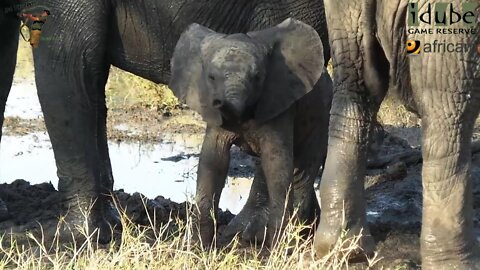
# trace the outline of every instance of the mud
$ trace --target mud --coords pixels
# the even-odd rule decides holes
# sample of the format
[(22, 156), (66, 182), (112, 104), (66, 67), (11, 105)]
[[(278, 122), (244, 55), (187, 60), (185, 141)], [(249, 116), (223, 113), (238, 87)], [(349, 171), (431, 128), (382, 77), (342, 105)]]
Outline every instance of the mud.
[[(51, 183), (45, 183), (32, 185), (27, 181), (20, 179), (8, 184), (0, 184), (0, 197), (3, 201), (0, 204), (0, 232), (4, 233), (19, 232), (38, 227), (38, 224), (53, 224), (62, 213), (62, 202), (58, 200), (59, 196), (58, 192)], [(132, 222), (140, 225), (149, 226), (153, 222), (158, 225), (165, 224), (174, 219), (186, 220), (188, 203), (186, 202), (180, 203), (174, 202), (161, 196), (150, 199), (139, 193), (130, 194), (120, 190), (116, 190), (113, 194), (119, 211), (125, 213)], [(219, 211), (218, 224), (222, 226), (227, 224), (233, 217), (234, 215), (228, 211)]]
[[(124, 178), (131, 184), (130, 189), (119, 189), (118, 184), (114, 196), (118, 201), (120, 207), (134, 223), (148, 226), (150, 222), (147, 213), (155, 217), (155, 224), (166, 223), (174, 217), (184, 221), (189, 200), (181, 203), (179, 197), (166, 195), (164, 190), (150, 194), (146, 197), (137, 192), (143, 180), (147, 189), (143, 192), (151, 191), (153, 187), (165, 190), (164, 186), (172, 186), (176, 183), (182, 188), (189, 187), (193, 192), (196, 167), (205, 126), (197, 114), (187, 110), (177, 110), (164, 115), (156, 111), (138, 107), (116, 108), (109, 111), (108, 134), (111, 144), (111, 154), (124, 155), (121, 151), (116, 152), (115, 143), (120, 147), (133, 142), (147, 144), (164, 154), (152, 158), (138, 159), (137, 164), (150, 163), (147, 167), (138, 167), (138, 170), (153, 170), (153, 174), (138, 174), (135, 170), (123, 171), (116, 179)], [(418, 269), (420, 264), (419, 246), (422, 200), (421, 163), (405, 163), (400, 161), (385, 168), (368, 170), (365, 183), (367, 203), (367, 218), (373, 235), (377, 243), (377, 251), (382, 260), (377, 264), (376, 269)], [(18, 180), (0, 186), (0, 233), (11, 232), (21, 232), (36, 227), (39, 223), (50, 224), (54, 223), (61, 212), (53, 171), (53, 175), (43, 178), (32, 176), (25, 180)], [(8, 142), (9, 138), (26, 138), (18, 144), (15, 155), (33, 156), (37, 148), (44, 149), (53, 156), (47, 140), (41, 112), (32, 101), (30, 96), (19, 91), (16, 96), (20, 103), (33, 104), (28, 110), (17, 111), (13, 108), (8, 111), (3, 132), (5, 136), (3, 142)], [(257, 160), (246, 155), (234, 147), (227, 186), (222, 196), (238, 204), (229, 208), (236, 214), (245, 201), (253, 174), (254, 165)], [(403, 128), (385, 125), (382, 145), (378, 148), (377, 158), (416, 149), (420, 146), (420, 129), (415, 127)], [(472, 156), (474, 187), (474, 198), (475, 230), (480, 233), (480, 153)], [(154, 165), (161, 162), (169, 162), (166, 166), (176, 170), (186, 170), (189, 176), (172, 179), (161, 179), (161, 182), (147, 182), (154, 180), (149, 178), (161, 174), (161, 178), (174, 177)], [(225, 226), (234, 215), (228, 210), (219, 212), (218, 225)], [(183, 145), (181, 149), (165, 151), (155, 146)], [(480, 139), (480, 124), (475, 129), (474, 139)], [(354, 270), (365, 268), (365, 264), (360, 263), (352, 266)], [(53, 181), (53, 183), (31, 184), (27, 181), (37, 182)], [(220, 205), (232, 206), (231, 202), (220, 201)], [(32, 164), (24, 164), (25, 168), (33, 168)], [(1, 167), (5, 172), (8, 162)], [(176, 198), (176, 202), (164, 197)], [(36, 144), (44, 140), (46, 144)], [(20, 150), (26, 145), (28, 150)], [(50, 165), (54, 167), (53, 160)]]
[[(372, 234), (377, 242), (377, 250), (382, 260), (377, 264), (377, 268), (392, 269), (415, 269), (419, 267), (420, 260), (419, 249), (419, 238), (421, 223), (421, 164), (416, 164), (408, 167), (401, 162), (382, 169), (368, 170), (365, 183), (367, 203), (367, 216)], [(56, 200), (58, 196), (57, 191), (51, 183), (45, 183), (32, 185), (24, 180), (16, 180), (12, 184), (0, 184), (0, 196), (5, 204), (0, 204), (0, 231), (5, 232), (13, 230), (18, 232), (37, 226), (38, 222), (50, 222), (58, 217), (60, 210), (60, 205)], [(139, 193), (130, 194), (118, 189), (114, 194), (118, 201), (121, 209), (125, 209), (127, 216), (135, 223), (149, 226), (150, 222), (147, 213), (151, 216), (155, 216), (155, 222), (159, 224), (166, 223), (173, 218), (186, 219), (187, 202), (180, 203), (158, 196), (152, 199), (148, 199)], [(405, 139), (395, 136), (390, 133), (385, 133), (379, 156), (386, 155), (412, 149), (412, 145)], [(473, 167), (472, 174), (475, 182), (474, 195), (475, 228), (480, 229), (480, 154), (475, 154), (472, 159)], [(229, 174), (252, 175), (253, 164), (246, 166), (233, 166)], [(228, 211), (220, 211), (218, 224), (222, 226), (227, 224), (234, 215)], [(164, 158), (173, 162), (177, 162), (186, 158), (199, 156), (198, 153), (180, 154)], [(363, 263), (352, 266), (357, 269), (365, 268)], [(239, 154), (233, 156), (240, 160), (246, 157)]]
[[(421, 227), (422, 203), (421, 162), (407, 167), (401, 162), (381, 170), (368, 170), (365, 183), (367, 203), (367, 219), (372, 233), (377, 243), (378, 256), (383, 258), (375, 267), (380, 269), (420, 269), (420, 244), (419, 239)], [(390, 154), (420, 147), (420, 128), (409, 128), (405, 129), (386, 127), (391, 133), (386, 134), (381, 155)], [(480, 152), (472, 155), (472, 176), (474, 183), (474, 223), (477, 240), (480, 240), (479, 230), (480, 226)], [(478, 138), (478, 127), (474, 138)]]

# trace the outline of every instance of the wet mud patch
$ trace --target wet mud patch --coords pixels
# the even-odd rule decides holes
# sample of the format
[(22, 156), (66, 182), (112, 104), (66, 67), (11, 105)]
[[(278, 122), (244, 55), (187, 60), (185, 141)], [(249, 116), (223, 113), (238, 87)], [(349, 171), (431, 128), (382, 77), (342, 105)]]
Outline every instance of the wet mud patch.
[[(197, 145), (201, 143), (206, 126), (199, 116), (195, 113), (191, 111), (178, 109), (165, 116), (161, 113), (150, 109), (138, 107), (130, 107), (128, 108), (119, 108), (109, 111), (107, 126), (107, 135), (109, 140), (120, 142), (134, 142), (155, 143), (164, 140), (181, 139), (188, 140)], [(42, 132), (46, 131), (45, 123), (41, 114), (31, 118), (25, 118), (14, 115), (6, 116), (4, 121), (3, 130), (3, 135), (17, 136), (21, 136), (36, 132)]]
[(42, 118), (26, 119), (21, 118), (14, 116), (12, 117), (5, 117), (3, 127), (3, 135), (16, 136), (20, 136), (27, 135), (31, 133), (40, 131), (42, 132), (46, 131), (46, 127)]
[(199, 115), (189, 110), (176, 109), (166, 114), (159, 111), (150, 109), (144, 107), (132, 106), (134, 107), (117, 108), (113, 109), (108, 112), (107, 127), (107, 133), (109, 140), (114, 140), (120, 142), (136, 142), (140, 141), (145, 142), (158, 142), (162, 140), (187, 140), (196, 145), (201, 144), (206, 126)]
[[(407, 167), (406, 175), (402, 178), (391, 178), (388, 173), (381, 173), (369, 171), (366, 181), (366, 185), (375, 178), (383, 178), (383, 180), (371, 186), (366, 189), (367, 205), (367, 218), (372, 235), (377, 243), (377, 248), (378, 256), (382, 258), (376, 265), (374, 269), (420, 269), (420, 240), (422, 209), (422, 200), (421, 163)], [(474, 225), (477, 241), (480, 240), (480, 153), (472, 155), (472, 170), (474, 205), (473, 204), (474, 220)]]
[(391, 178), (387, 172), (379, 175), (368, 175), (366, 183), (375, 178), (384, 178), (384, 180), (366, 189), (367, 207), (367, 219), (372, 234), (377, 244), (377, 248), (378, 256), (382, 258), (376, 266), (380, 269), (383, 267), (386, 269), (417, 269), (420, 264), (420, 244), (419, 240), (421, 227), (422, 187), (420, 178), (421, 166), (420, 164), (407, 169), (405, 175), (401, 178)]
[[(367, 208), (367, 220), (372, 234), (377, 244), (377, 253), (382, 259), (375, 265), (375, 269), (420, 269), (420, 239), (422, 212), (422, 185), (421, 178), (422, 166), (420, 154), (420, 130), (416, 128), (409, 128), (404, 130), (387, 128), (392, 133), (386, 133), (384, 139), (379, 156), (380, 159), (394, 156), (399, 157), (392, 159), (384, 168), (369, 168), (365, 181)], [(474, 224), (477, 240), (480, 240), (480, 152), (478, 148), (478, 142), (475, 142), (472, 148), (472, 169), (471, 173), (473, 182), (474, 208)], [(358, 269), (364, 269), (364, 265), (360, 264)], [(473, 138), (479, 138), (478, 133)]]
[[(32, 185), (27, 181), (19, 179), (10, 184), (0, 184), (0, 230), (0, 234), (18, 233), (36, 228), (41, 224), (54, 224), (63, 213), (63, 201), (59, 200), (60, 197), (58, 192), (51, 183), (45, 183)], [(113, 197), (118, 204), (119, 211), (125, 214), (132, 223), (140, 225), (150, 226), (152, 222), (159, 226), (177, 220), (186, 221), (187, 217), (188, 202), (178, 203), (160, 196), (150, 199), (139, 193), (128, 194), (121, 190), (117, 190), (113, 192)], [(223, 211), (219, 209), (217, 224), (224, 227), (235, 216), (229, 211)]]

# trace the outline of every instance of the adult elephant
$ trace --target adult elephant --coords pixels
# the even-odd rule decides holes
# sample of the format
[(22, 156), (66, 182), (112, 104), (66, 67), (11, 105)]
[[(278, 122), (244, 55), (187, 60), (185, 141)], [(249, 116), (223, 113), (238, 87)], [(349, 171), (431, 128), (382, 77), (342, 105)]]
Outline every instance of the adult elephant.
[[(66, 219), (71, 224), (81, 224), (84, 220), (81, 209), (96, 200), (88, 220), (93, 228), (103, 228), (112, 222), (107, 199), (102, 195), (112, 191), (113, 179), (107, 144), (106, 125), (105, 85), (111, 64), (157, 83), (167, 83), (170, 78), (170, 61), (175, 45), (181, 34), (190, 24), (195, 22), (222, 33), (246, 32), (274, 26), (290, 16), (313, 26), (320, 35), (324, 44), (328, 44), (323, 2), (318, 0), (152, 0), (138, 1), (116, 0), (88, 0), (84, 1), (62, 0), (31, 0), (31, 2), (15, 1), (14, 12), (2, 2), (6, 11), (0, 14), (0, 25), (3, 41), (0, 45), (0, 106), (3, 112), (12, 80), (15, 63), (15, 54), (18, 40), (19, 12), (40, 15), (46, 7), (51, 12), (42, 28), (40, 43), (33, 51), (37, 89), (48, 132), (53, 146), (59, 180), (59, 190), (70, 210)], [(329, 48), (325, 47), (325, 58), (329, 59)]]
[[(422, 266), (426, 269), (480, 269), (480, 260), (477, 243), (474, 236), (472, 214), (471, 143), (474, 123), (480, 109), (480, 59), (476, 47), (479, 42), (478, 19), (473, 19), (474, 34), (459, 34), (439, 35), (436, 31), (432, 34), (407, 34), (407, 20), (418, 20), (418, 16), (407, 18), (418, 8), (417, 15), (430, 11), (434, 23), (434, 6), (438, 1), (433, 0), (421, 5), (402, 0), (353, 1), (343, 0), (326, 0), (325, 6), (334, 66), (334, 94), (330, 121), (328, 154), (320, 188), (322, 215), (315, 241), (315, 249), (320, 256), (326, 254), (338, 238), (342, 230), (346, 229), (350, 235), (361, 235), (360, 246), (365, 254), (373, 251), (374, 243), (367, 226), (363, 185), (366, 167), (366, 158), (369, 130), (390, 83), (394, 84), (409, 107), (417, 111), (422, 120), (423, 192), (423, 211), (421, 241)], [(423, 47), (443, 41), (462, 44), (462, 51), (448, 52), (444, 50), (431, 52), (425, 51), (415, 56), (407, 56), (407, 40), (411, 40), (409, 47), (419, 42)], [(454, 0), (452, 5), (455, 12), (465, 14), (465, 7), (460, 0)], [(432, 27), (420, 21), (419, 29)], [(466, 27), (462, 22), (452, 28)]]

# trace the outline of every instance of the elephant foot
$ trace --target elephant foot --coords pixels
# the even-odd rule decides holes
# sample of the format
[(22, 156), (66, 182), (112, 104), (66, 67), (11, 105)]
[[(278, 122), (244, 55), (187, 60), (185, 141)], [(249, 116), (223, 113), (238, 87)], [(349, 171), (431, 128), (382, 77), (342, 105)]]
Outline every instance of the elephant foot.
[(266, 207), (253, 207), (246, 205), (239, 214), (234, 217), (227, 226), (222, 233), (219, 239), (219, 245), (225, 245), (231, 242), (234, 237), (238, 235), (241, 242), (252, 243), (260, 243), (264, 241), (266, 233), (266, 229), (268, 224), (268, 211)]
[(470, 250), (470, 253), (459, 253), (450, 249), (451, 245), (446, 248), (437, 248), (433, 250), (422, 250), (422, 269), (430, 270), (428, 269), (441, 270), (453, 269), (464, 270), (480, 270), (480, 247), (478, 243), (474, 243), (473, 250)]
[(333, 250), (340, 251), (344, 251), (343, 257), (348, 257), (348, 260), (362, 260), (374, 253), (375, 247), (375, 242), (367, 226), (354, 226), (347, 230), (340, 230), (341, 227), (333, 228), (329, 228), (329, 230), (323, 228), (321, 223), (314, 238), (314, 245), (316, 256), (320, 257), (325, 257)]
[(209, 217), (201, 219), (196, 216), (192, 216), (193, 222), (192, 240), (191, 238), (192, 244), (200, 246), (205, 249), (209, 249), (212, 245), (213, 240), (215, 235), (215, 225), (213, 221)]
[(121, 229), (121, 224), (119, 216), (117, 212), (112, 206), (109, 200), (99, 197), (93, 205), (89, 198), (76, 196), (68, 201), (66, 205), (66, 212), (60, 223), (59, 229), (60, 237), (68, 241), (83, 242), (88, 238), (92, 241), (102, 244), (106, 244), (110, 242), (112, 238), (114, 230), (118, 230)]

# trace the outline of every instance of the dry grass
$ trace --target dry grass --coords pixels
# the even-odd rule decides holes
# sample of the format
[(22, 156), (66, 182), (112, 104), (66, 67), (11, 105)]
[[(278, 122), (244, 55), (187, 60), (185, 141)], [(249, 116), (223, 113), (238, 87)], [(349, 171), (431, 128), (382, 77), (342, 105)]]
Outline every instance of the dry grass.
[[(113, 242), (106, 246), (101, 246), (96, 243), (94, 237), (86, 235), (86, 228), (78, 228), (87, 237), (85, 242), (67, 246), (61, 244), (55, 240), (48, 244), (44, 239), (35, 237), (31, 234), (26, 235), (30, 240), (31, 246), (22, 246), (13, 241), (8, 246), (0, 245), (0, 269), (19, 269), (169, 269), (307, 269), (348, 269), (348, 259), (357, 248), (359, 237), (347, 239), (344, 232), (340, 238), (337, 245), (333, 247), (332, 252), (321, 260), (315, 260), (312, 248), (312, 239), (303, 239), (300, 235), (305, 226), (295, 225), (291, 222), (287, 224), (284, 234), (278, 237), (278, 244), (271, 250), (260, 247), (245, 248), (240, 246), (237, 240), (232, 241), (227, 247), (203, 249), (192, 242), (192, 225), (189, 218), (186, 222), (178, 220), (159, 226), (152, 221), (150, 226), (141, 226), (133, 224), (124, 213), (121, 218), (123, 228), (121, 244)], [(367, 263), (369, 268), (380, 260), (374, 257)], [(172, 233), (172, 222), (176, 223), (177, 230)]]
[(34, 81), (34, 72), (33, 59), (32, 50), (29, 43), (24, 41), (20, 38), (19, 45), (17, 56), (17, 63), (15, 73), (15, 82), (20, 83), (23, 81)]
[(419, 117), (418, 117), (413, 113), (408, 111), (402, 103), (398, 100), (393, 97), (392, 94), (387, 94), (386, 98), (385, 98), (380, 107), (377, 118), (379, 122), (383, 125), (388, 125), (398, 127), (415, 127), (420, 125)]
[(179, 103), (177, 99), (166, 85), (160, 84), (156, 84), (133, 74), (114, 67), (110, 68), (110, 74), (106, 88), (107, 104), (110, 108), (136, 106), (144, 107), (159, 111), (169, 111), (179, 106)]

